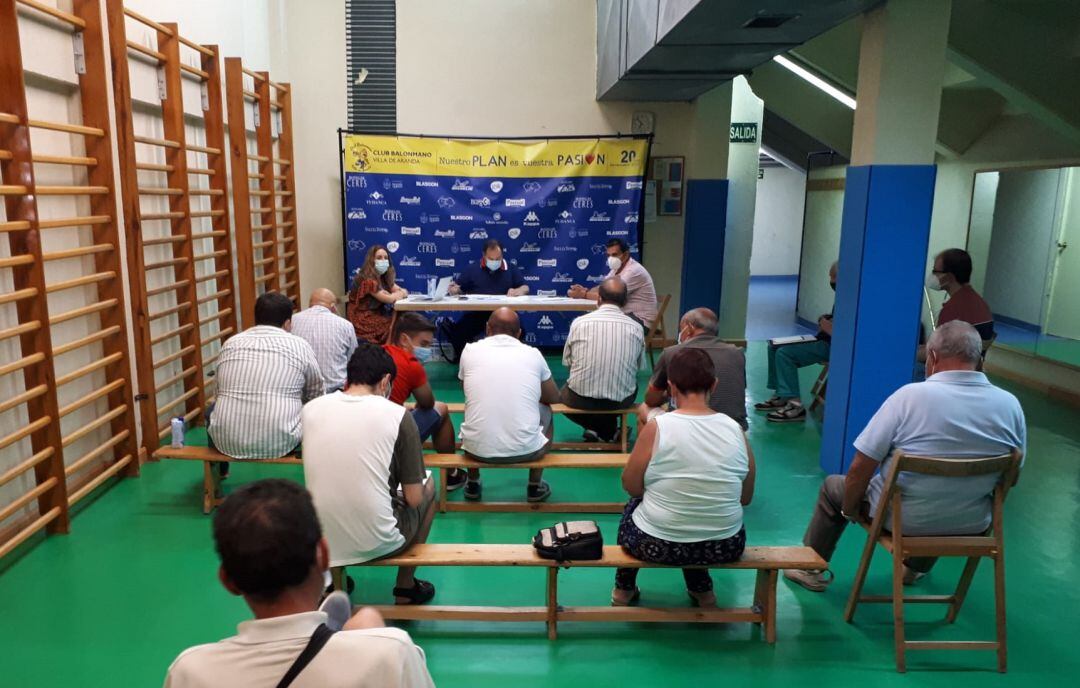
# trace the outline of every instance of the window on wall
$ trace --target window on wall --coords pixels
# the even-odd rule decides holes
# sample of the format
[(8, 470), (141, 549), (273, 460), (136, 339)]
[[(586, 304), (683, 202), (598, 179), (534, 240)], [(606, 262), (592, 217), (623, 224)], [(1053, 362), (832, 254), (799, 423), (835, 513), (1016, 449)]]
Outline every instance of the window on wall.
[(346, 0), (346, 56), (347, 64), (348, 120), (350, 129), (380, 133), (395, 133), (397, 128), (396, 109), (396, 13), (395, 0)]

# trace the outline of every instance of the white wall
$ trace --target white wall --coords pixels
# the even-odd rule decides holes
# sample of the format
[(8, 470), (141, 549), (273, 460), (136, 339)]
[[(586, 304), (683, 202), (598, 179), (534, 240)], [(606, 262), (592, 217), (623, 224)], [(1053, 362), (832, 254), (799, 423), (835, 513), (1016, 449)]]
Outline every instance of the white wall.
[(801, 244), (806, 184), (806, 173), (785, 167), (768, 167), (763, 170), (763, 176), (757, 183), (753, 236), (753, 247), (750, 266), (751, 276), (792, 275), (798, 274)]
[(799, 274), (799, 287), (796, 314), (800, 318), (815, 324), (819, 316), (832, 310), (835, 296), (829, 286), (828, 271), (832, 263), (838, 260), (844, 191), (833, 184), (834, 180), (844, 180), (847, 168), (839, 166), (813, 170), (808, 174), (805, 219), (802, 241), (802, 253)]

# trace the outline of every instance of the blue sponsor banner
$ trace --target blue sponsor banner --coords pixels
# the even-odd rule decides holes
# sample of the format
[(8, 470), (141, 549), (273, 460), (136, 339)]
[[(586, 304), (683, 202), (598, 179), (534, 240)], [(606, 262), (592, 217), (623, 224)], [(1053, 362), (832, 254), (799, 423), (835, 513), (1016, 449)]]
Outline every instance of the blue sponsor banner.
[[(613, 171), (603, 152), (578, 156), (581, 160), (567, 160), (558, 177), (545, 168), (540, 176), (525, 176), (525, 169), (506, 170), (509, 160), (545, 160), (537, 151), (544, 143), (497, 142), (501, 151), (509, 150), (501, 165), (495, 164), (467, 175), (430, 174), (430, 165), (406, 164), (403, 152), (380, 167), (376, 156), (390, 154), (383, 139), (399, 142), (409, 137), (358, 136), (367, 160), (346, 156), (344, 200), (346, 221), (345, 260), (347, 284), (362, 264), (371, 245), (386, 245), (396, 269), (398, 283), (415, 294), (425, 292), (429, 278), (457, 277), (468, 264), (482, 260), (482, 243), (491, 237), (502, 241), (506, 259), (520, 268), (532, 295), (564, 295), (573, 283), (593, 288), (607, 274), (605, 244), (612, 238), (625, 239), (637, 255), (647, 141), (631, 139), (598, 140), (614, 148), (610, 154), (615, 160), (633, 155), (633, 164)], [(523, 326), (530, 344), (558, 347), (565, 341), (572, 313), (522, 313)], [(561, 159), (570, 142), (561, 140), (551, 160)], [(434, 152), (440, 159), (453, 155), (453, 147), (461, 142), (445, 141), (451, 152)], [(590, 165), (604, 164), (603, 175), (590, 174)], [(581, 144), (596, 147), (598, 139), (586, 139)], [(469, 158), (458, 155), (451, 159), (456, 165)], [(515, 158), (515, 144), (525, 151)], [(422, 139), (428, 145), (441, 143), (432, 139)]]

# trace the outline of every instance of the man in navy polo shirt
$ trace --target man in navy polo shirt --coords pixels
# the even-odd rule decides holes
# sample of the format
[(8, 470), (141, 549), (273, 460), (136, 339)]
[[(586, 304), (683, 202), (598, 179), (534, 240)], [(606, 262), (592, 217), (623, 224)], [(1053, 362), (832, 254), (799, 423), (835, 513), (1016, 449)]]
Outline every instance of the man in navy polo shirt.
[[(501, 243), (496, 239), (488, 239), (483, 245), (483, 260), (468, 265), (461, 273), (456, 283), (450, 286), (449, 294), (476, 294), (522, 296), (529, 293), (529, 287), (525, 282), (521, 269), (505, 260)], [(448, 328), (444, 325), (444, 336), (448, 336), (454, 348), (454, 361), (458, 360), (466, 344), (476, 339), (484, 333), (489, 313), (482, 311), (465, 312), (461, 319)]]

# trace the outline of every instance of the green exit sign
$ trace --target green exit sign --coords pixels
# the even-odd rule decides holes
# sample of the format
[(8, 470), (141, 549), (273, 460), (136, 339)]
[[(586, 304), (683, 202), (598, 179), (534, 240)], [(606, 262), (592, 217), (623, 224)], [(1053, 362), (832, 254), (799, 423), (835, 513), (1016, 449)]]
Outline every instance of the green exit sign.
[(758, 139), (758, 124), (755, 122), (747, 123), (731, 123), (729, 133), (729, 141), (732, 143), (756, 143)]

